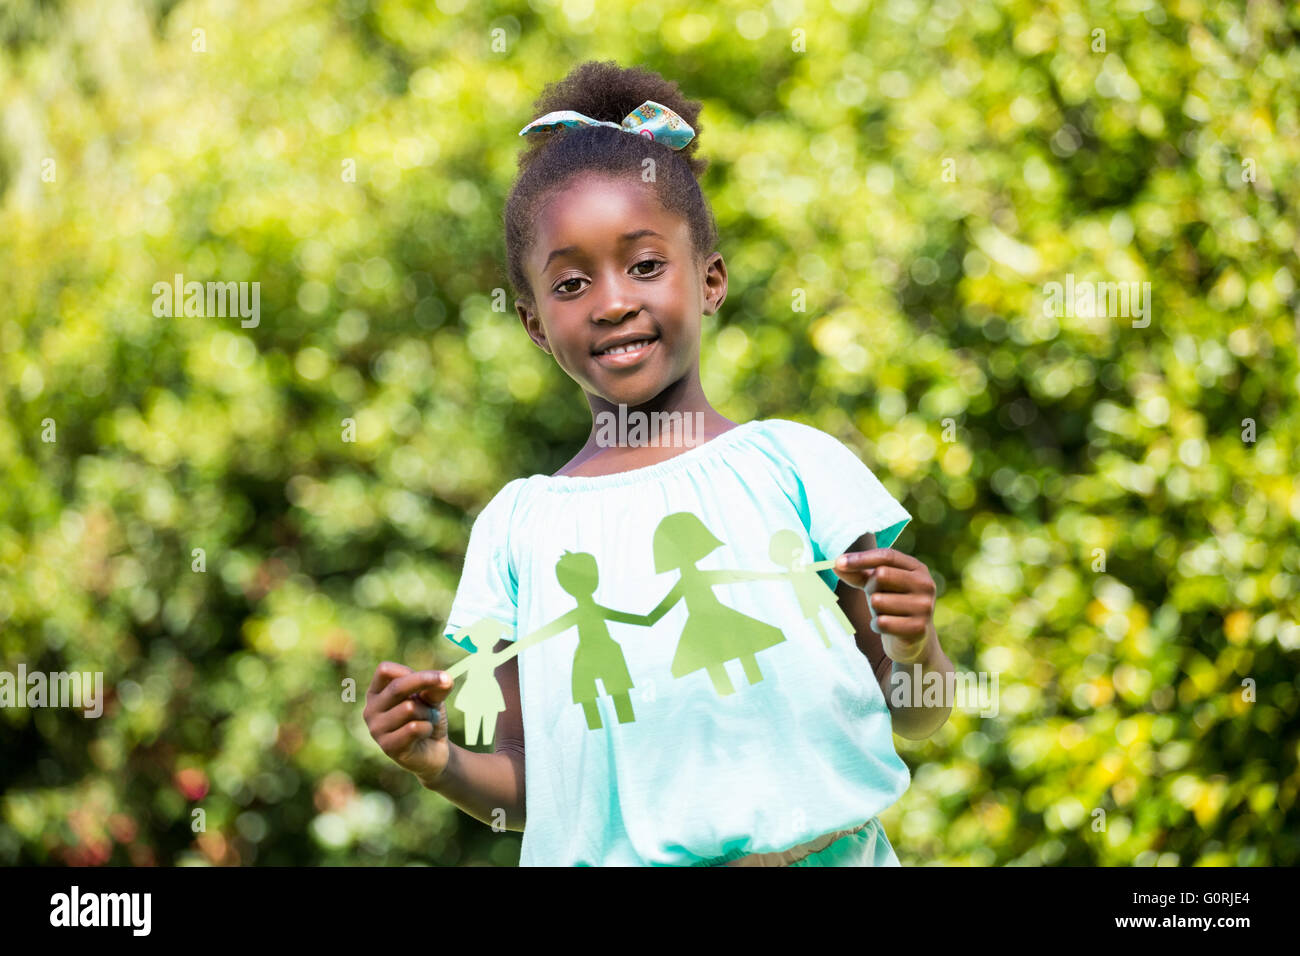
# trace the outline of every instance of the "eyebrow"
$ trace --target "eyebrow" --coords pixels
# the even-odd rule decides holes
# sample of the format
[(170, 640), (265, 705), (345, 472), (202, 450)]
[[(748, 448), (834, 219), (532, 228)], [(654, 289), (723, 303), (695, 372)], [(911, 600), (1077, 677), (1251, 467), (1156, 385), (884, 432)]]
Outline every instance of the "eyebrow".
[[(648, 236), (652, 236), (662, 239), (666, 238), (652, 229), (645, 228), (623, 234), (619, 239), (620, 243), (624, 243)], [(578, 251), (579, 246), (571, 245), (551, 250), (542, 269), (543, 273), (555, 258)]]

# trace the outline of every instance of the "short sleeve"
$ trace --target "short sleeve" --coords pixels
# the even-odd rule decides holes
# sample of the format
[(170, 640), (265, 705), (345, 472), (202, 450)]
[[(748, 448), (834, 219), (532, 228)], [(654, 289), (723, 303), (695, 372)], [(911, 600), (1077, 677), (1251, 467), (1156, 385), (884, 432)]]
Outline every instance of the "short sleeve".
[[(498, 639), (516, 640), (518, 581), (510, 562), (509, 532), (520, 489), (525, 479), (520, 478), (507, 483), (488, 503), (478, 515), (472, 525), (459, 584), (450, 609), (444, 636), (466, 650), (475, 651), (483, 645), (485, 638), (496, 638), (485, 642), (492, 648)], [(478, 631), (479, 641), (468, 636), (459, 640), (454, 636), (467, 628)]]
[[(875, 535), (878, 548), (891, 547), (912, 517), (851, 449), (832, 436), (818, 429), (800, 423), (781, 421), (780, 440), (794, 469), (799, 489), (796, 504), (815, 549), (814, 561), (833, 559), (843, 553), (862, 535), (869, 532)], [(829, 569), (822, 575), (833, 589), (839, 580)]]

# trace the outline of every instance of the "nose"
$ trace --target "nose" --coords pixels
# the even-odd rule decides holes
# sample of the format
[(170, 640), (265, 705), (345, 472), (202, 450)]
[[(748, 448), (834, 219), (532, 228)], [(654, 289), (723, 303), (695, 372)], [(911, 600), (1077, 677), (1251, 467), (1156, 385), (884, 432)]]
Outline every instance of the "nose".
[(636, 315), (642, 308), (635, 294), (634, 289), (625, 282), (617, 278), (606, 281), (604, 294), (597, 300), (592, 313), (592, 321), (599, 323), (619, 323)]

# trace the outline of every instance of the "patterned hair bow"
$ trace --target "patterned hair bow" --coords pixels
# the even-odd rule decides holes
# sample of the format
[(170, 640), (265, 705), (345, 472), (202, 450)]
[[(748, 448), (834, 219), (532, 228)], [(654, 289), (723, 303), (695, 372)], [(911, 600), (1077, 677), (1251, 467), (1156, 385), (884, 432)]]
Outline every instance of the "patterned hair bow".
[(577, 112), (569, 110), (554, 111), (532, 121), (519, 132), (520, 136), (540, 130), (554, 129), (558, 127), (605, 126), (643, 136), (675, 150), (680, 150), (690, 143), (695, 135), (694, 130), (676, 113), (663, 105), (647, 100), (624, 118), (621, 124), (596, 120)]

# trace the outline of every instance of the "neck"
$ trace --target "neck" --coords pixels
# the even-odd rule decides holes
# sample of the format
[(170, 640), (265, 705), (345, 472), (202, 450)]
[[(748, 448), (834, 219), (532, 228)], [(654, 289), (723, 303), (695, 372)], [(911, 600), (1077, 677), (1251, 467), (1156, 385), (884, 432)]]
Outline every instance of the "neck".
[[(734, 427), (735, 423), (728, 420), (713, 408), (704, 394), (697, 375), (684, 377), (644, 403), (626, 406), (624, 414), (630, 416), (635, 412), (643, 415), (680, 413), (682, 421), (689, 415), (703, 417), (695, 419), (703, 423), (705, 435), (710, 437)], [(606, 420), (612, 415), (615, 421), (620, 414), (620, 405), (588, 392), (587, 396), (592, 415), (592, 429), (583, 451), (598, 451), (597, 436), (600, 422)]]
[[(586, 392), (593, 417), (592, 431), (582, 449), (555, 474), (560, 475), (604, 475), (633, 469), (668, 459), (685, 448), (684, 433), (690, 428), (690, 446), (706, 442), (736, 426), (711, 407), (699, 385), (698, 372), (688, 380), (677, 382), (649, 401), (633, 406), (626, 406), (621, 417), (629, 423), (628, 445), (609, 442), (611, 431), (617, 431), (617, 423), (612, 430), (606, 423), (620, 420), (620, 404)], [(657, 446), (639, 445), (640, 436), (633, 437), (633, 412), (644, 422), (641, 416), (678, 414), (683, 435), (674, 440), (673, 434), (679, 422), (662, 418), (649, 420), (659, 425)]]

